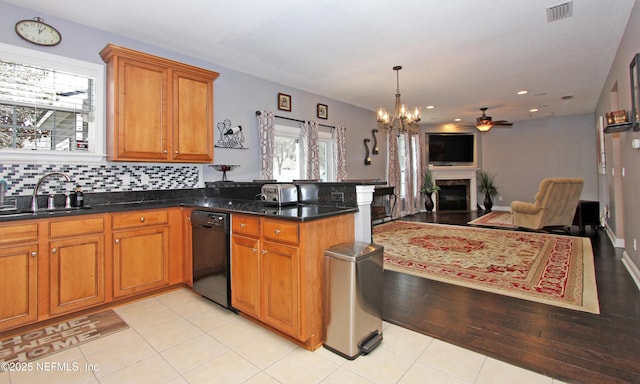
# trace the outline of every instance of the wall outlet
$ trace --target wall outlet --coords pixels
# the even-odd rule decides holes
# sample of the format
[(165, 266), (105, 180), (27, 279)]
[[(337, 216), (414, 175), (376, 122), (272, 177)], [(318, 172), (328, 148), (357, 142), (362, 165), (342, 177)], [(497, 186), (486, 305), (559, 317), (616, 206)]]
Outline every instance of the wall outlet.
[(142, 173), (141, 177), (141, 181), (142, 185), (148, 185), (149, 183), (149, 177), (146, 173)]
[(344, 193), (342, 192), (331, 192), (331, 201), (334, 202), (344, 202)]

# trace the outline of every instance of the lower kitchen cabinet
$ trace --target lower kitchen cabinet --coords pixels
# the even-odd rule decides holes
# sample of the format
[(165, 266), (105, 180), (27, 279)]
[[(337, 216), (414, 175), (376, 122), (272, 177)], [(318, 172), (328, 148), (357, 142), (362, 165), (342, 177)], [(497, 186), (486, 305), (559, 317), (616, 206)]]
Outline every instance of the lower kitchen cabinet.
[(324, 250), (334, 245), (354, 240), (354, 214), (349, 214), (304, 222), (299, 222), (238, 214), (232, 214), (232, 236), (231, 259), (232, 281), (232, 306), (245, 314), (257, 319), (266, 325), (288, 336), (306, 348), (312, 350), (320, 346), (323, 341), (322, 305), (323, 289), (323, 264)]
[(158, 288), (169, 285), (169, 223), (167, 210), (156, 210), (154, 211), (138, 211), (131, 213), (114, 214), (112, 218), (113, 232), (113, 294), (114, 298), (126, 296)]
[(39, 227), (37, 221), (27, 223), (23, 222), (18, 224), (8, 223), (0, 225), (0, 330), (15, 327), (36, 321), (38, 314), (38, 234)]
[(260, 275), (261, 255), (260, 242), (259, 238), (238, 235), (234, 235), (231, 240), (231, 264), (232, 306), (242, 312), (260, 318), (260, 295), (261, 289), (260, 285), (261, 279)]
[(156, 289), (187, 282), (184, 239), (186, 231), (184, 227), (189, 223), (180, 208), (167, 208), (107, 214), (93, 214), (61, 218), (39, 219), (0, 223), (0, 332), (129, 297)]
[(263, 246), (262, 262), (263, 268), (262, 272), (263, 276), (261, 287), (263, 294), (263, 318), (264, 322), (285, 333), (297, 338), (304, 340), (303, 330), (300, 326), (300, 267), (299, 252), (297, 247), (264, 241)]
[(0, 330), (30, 323), (37, 320), (37, 243), (10, 247), (0, 247), (0, 301)]
[(63, 314), (101, 304), (105, 302), (105, 256), (104, 233), (104, 217), (102, 216), (86, 217), (79, 219), (52, 220), (48, 223), (49, 231), (49, 315)]

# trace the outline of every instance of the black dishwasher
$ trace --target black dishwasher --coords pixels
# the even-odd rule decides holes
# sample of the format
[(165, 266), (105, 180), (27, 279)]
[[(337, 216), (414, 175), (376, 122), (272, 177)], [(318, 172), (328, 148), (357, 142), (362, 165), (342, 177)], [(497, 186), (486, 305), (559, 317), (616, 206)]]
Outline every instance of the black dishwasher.
[(230, 245), (230, 222), (228, 214), (222, 213), (196, 210), (191, 213), (192, 234), (193, 276), (193, 290), (205, 297), (231, 310), (230, 255), (229, 251)]

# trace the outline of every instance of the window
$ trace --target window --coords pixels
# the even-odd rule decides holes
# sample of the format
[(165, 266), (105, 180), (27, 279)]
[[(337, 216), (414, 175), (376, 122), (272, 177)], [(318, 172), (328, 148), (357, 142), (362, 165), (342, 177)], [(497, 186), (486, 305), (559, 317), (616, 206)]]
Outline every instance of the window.
[[(273, 175), (276, 180), (281, 181), (292, 181), (296, 179), (304, 179), (309, 178), (306, 174), (306, 162), (301, 141), (301, 128), (277, 125), (276, 124), (274, 138)], [(334, 140), (329, 132), (320, 131), (319, 134), (319, 143), (320, 177), (321, 181), (335, 181), (334, 156), (333, 154)]]
[(96, 156), (101, 159), (104, 152), (104, 124), (103, 120), (104, 100), (104, 66), (4, 44), (0, 44), (0, 155), (4, 159), (26, 157), (33, 159), (34, 155), (44, 154), (50, 159), (52, 155), (60, 153), (73, 156)]

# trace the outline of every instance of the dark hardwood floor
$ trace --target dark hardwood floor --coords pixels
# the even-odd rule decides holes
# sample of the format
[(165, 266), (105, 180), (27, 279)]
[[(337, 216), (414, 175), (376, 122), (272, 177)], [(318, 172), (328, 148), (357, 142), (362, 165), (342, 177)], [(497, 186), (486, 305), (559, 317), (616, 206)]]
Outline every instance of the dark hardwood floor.
[[(600, 308), (600, 315), (576, 311), (503, 296), (390, 271), (384, 271), (384, 320), (485, 355), (570, 383), (640, 383), (640, 291), (621, 262), (622, 252), (612, 246), (604, 230), (596, 230), (588, 228), (585, 235), (590, 237), (593, 246)], [(475, 212), (422, 213), (401, 218), (405, 220), (463, 225), (479, 215)], [(569, 234), (579, 236), (579, 229), (574, 226)]]

